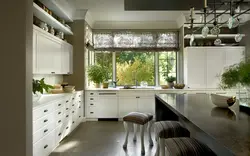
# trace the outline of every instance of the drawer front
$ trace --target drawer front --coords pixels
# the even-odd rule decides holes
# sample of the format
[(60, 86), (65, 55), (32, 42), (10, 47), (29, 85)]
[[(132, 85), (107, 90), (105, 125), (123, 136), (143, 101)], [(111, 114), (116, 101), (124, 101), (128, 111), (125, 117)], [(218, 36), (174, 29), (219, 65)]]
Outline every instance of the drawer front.
[(93, 91), (88, 91), (86, 94), (86, 96), (90, 97), (95, 96), (97, 96), (97, 93), (99, 92)]
[(37, 120), (38, 121), (33, 122), (33, 134), (41, 128), (49, 124), (50, 123), (55, 121), (55, 115), (56, 114), (52, 113), (48, 115)]
[(41, 139), (45, 136), (47, 135), (55, 129), (55, 122), (51, 122), (53, 123), (50, 123), (46, 126), (42, 128), (35, 133), (33, 135), (33, 143), (35, 143)]
[(65, 110), (65, 106), (60, 107), (62, 108), (56, 110), (55, 113), (55, 118), (58, 119), (63, 117)]
[(72, 127), (72, 120), (68, 120), (68, 121), (63, 132), (64, 137), (68, 135), (71, 131)]
[(61, 124), (56, 128), (55, 133), (55, 138), (56, 146), (64, 137), (63, 133), (65, 128), (66, 128), (67, 125), (65, 124)]
[(35, 144), (34, 143), (33, 150), (33, 156), (46, 156), (50, 154), (55, 147), (56, 146), (55, 143), (55, 130), (54, 130), (46, 136), (41, 140), (39, 141)]
[(37, 109), (33, 111), (33, 121), (35, 121), (40, 118), (49, 114), (53, 112), (55, 108), (54, 109), (54, 104), (47, 104), (49, 105), (45, 105), (44, 107)]
[(54, 104), (56, 110), (61, 108), (61, 107), (65, 105), (65, 101), (67, 101), (63, 99), (63, 100), (56, 101)]
[(89, 108), (88, 106), (87, 115), (88, 118), (93, 118), (97, 117), (97, 113), (96, 109), (98, 109), (94, 106), (90, 106)]
[(98, 101), (98, 97), (87, 97), (86, 101), (87, 99), (87, 102), (97, 102)]
[(94, 107), (98, 106), (98, 102), (93, 102), (89, 101), (85, 104), (90, 107)]

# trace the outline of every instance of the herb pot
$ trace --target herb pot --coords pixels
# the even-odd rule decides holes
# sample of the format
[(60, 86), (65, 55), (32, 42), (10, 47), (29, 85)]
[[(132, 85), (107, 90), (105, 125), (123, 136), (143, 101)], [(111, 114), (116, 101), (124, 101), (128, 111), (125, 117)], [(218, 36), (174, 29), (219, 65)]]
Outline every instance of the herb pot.
[(168, 82), (168, 84), (169, 88), (173, 89), (174, 85), (174, 82)]
[(103, 84), (103, 88), (108, 88), (109, 84), (109, 82), (103, 82), (102, 86)]
[(95, 86), (96, 88), (100, 88), (101, 84), (100, 86), (100, 83), (96, 83)]

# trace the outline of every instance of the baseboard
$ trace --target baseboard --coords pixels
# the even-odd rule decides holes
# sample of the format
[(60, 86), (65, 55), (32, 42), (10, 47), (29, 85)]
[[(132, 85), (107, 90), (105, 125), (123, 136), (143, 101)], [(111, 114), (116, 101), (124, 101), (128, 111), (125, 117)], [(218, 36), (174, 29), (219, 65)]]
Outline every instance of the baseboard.
[(98, 121), (98, 119), (96, 118), (86, 118), (86, 121)]
[(118, 118), (98, 118), (98, 121), (118, 121)]
[(84, 116), (82, 119), (82, 122), (86, 122), (87, 120), (86, 116), (85, 118)]

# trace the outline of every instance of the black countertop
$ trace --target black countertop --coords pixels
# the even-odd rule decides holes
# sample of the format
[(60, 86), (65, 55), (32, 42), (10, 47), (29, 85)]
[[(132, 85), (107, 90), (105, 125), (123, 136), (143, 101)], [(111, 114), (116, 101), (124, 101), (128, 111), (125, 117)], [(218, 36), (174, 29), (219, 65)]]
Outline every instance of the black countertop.
[(239, 100), (231, 107), (227, 109), (218, 108), (214, 105), (210, 99), (210, 95), (206, 94), (160, 94), (155, 96), (163, 103), (172, 111), (184, 120), (188, 120), (189, 121), (223, 145), (232, 151), (235, 155), (250, 156), (250, 116), (245, 113), (239, 111)]

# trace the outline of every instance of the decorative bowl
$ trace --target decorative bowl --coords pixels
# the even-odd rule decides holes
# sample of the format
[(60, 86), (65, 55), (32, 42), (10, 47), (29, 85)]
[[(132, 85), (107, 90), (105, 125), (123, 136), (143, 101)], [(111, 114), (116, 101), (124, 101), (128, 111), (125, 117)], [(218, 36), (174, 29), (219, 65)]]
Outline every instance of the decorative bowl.
[(183, 89), (185, 86), (185, 84), (175, 84), (174, 87), (176, 89)]
[(168, 89), (170, 87), (167, 85), (161, 85), (161, 88), (164, 89)]
[(234, 96), (224, 96), (215, 94), (211, 94), (211, 99), (212, 103), (219, 107), (223, 108), (227, 108), (232, 106), (236, 101), (236, 97)]

